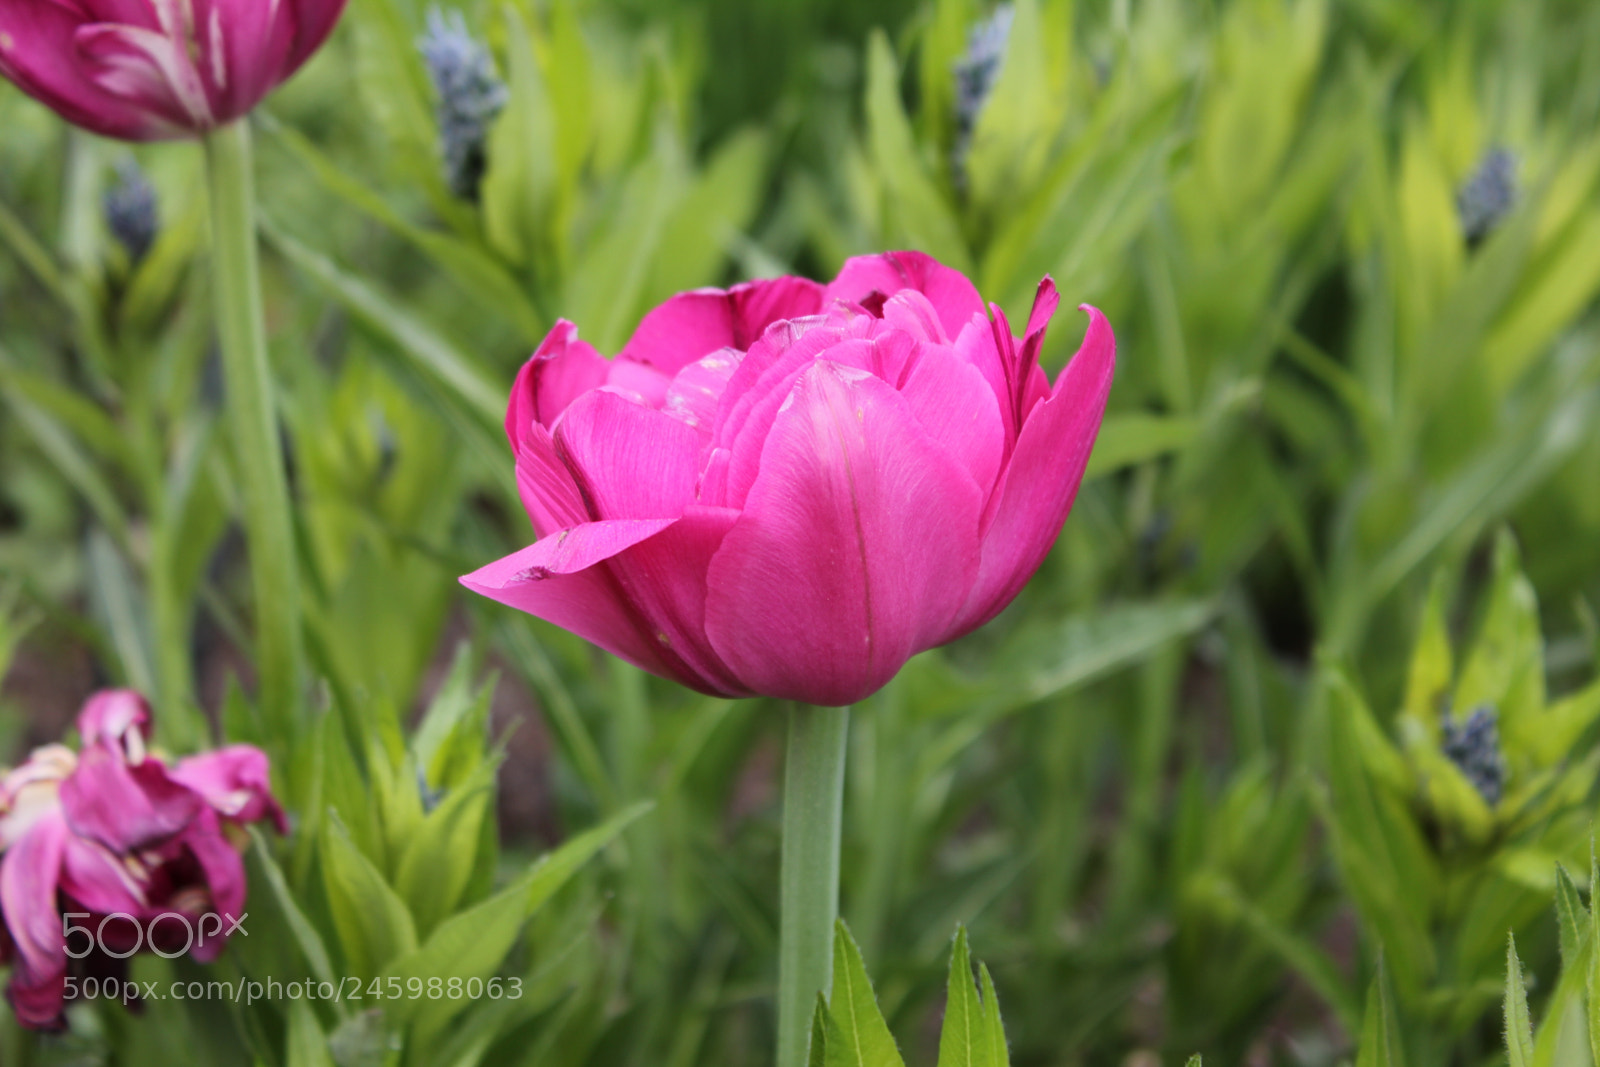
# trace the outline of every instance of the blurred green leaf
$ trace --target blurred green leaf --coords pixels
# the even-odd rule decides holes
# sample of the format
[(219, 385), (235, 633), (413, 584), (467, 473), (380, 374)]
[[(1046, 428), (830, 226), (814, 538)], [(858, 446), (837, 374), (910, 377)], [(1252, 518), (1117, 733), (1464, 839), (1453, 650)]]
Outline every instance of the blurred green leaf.
[(887, 37), (880, 31), (874, 31), (868, 42), (866, 104), (868, 139), (872, 156), (884, 183), (883, 208), (890, 221), (885, 231), (891, 247), (917, 248), (961, 271), (970, 271), (970, 258), (956, 222), (936, 186), (925, 171), (899, 96), (899, 69)]
[(536, 57), (531, 35), (519, 7), (508, 3), (501, 8), (506, 25), (509, 101), (491, 129), (487, 150), (488, 165), (482, 184), (484, 226), (489, 241), (506, 259), (525, 266), (555, 250), (549, 227), (557, 181), (557, 136), (546, 77)]
[(382, 973), (392, 961), (407, 958), (416, 951), (417, 937), (413, 920), (403, 900), (390, 887), (380, 870), (356, 847), (341, 820), (331, 815), (322, 823), (320, 856), (324, 885), (343, 956), (352, 974), (365, 979)]
[[(530, 916), (541, 908), (583, 865), (618, 836), (624, 829), (654, 806), (644, 802), (567, 841), (555, 851), (541, 858), (507, 887), (480, 903), (445, 919), (420, 947), (410, 947), (387, 968), (387, 975), (405, 982), (412, 979), (487, 978), (500, 965)], [(468, 1005), (467, 1001), (404, 999), (387, 1004), (390, 1017), (398, 1022), (412, 1022), (419, 1031), (432, 1036), (454, 1014)]]
[(371, 217), (416, 246), (456, 280), (461, 291), (477, 302), (481, 310), (511, 322), (530, 344), (543, 334), (545, 324), (517, 281), (492, 258), (461, 239), (412, 224), (381, 197), (317, 149), (307, 138), (270, 116), (259, 112), (256, 119), (272, 137), (298, 159), (324, 188), (345, 203)]
[(1380, 955), (1375, 975), (1369, 988), (1355, 1067), (1405, 1067), (1404, 1046), (1394, 996), (1383, 957)]
[(329, 1052), (327, 1039), (313, 1009), (305, 999), (291, 999), (288, 1008), (288, 1036), (286, 1054), (286, 1067), (335, 1067), (334, 1061)]
[(1113, 415), (1107, 417), (1102, 425), (1086, 471), (1086, 477), (1093, 477), (1150, 460), (1169, 452), (1185, 448), (1195, 437), (1199, 426), (1191, 418), (1148, 415)]

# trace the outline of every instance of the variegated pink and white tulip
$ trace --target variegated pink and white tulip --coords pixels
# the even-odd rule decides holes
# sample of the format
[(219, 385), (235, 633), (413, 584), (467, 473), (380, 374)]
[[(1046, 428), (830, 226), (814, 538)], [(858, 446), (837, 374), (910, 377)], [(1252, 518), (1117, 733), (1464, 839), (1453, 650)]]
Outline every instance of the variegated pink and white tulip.
[(295, 72), (325, 40), (341, 14), (345, 0), (0, 0), (0, 74), (71, 122), (102, 135), (136, 142), (201, 135), (247, 114), (268, 92)]

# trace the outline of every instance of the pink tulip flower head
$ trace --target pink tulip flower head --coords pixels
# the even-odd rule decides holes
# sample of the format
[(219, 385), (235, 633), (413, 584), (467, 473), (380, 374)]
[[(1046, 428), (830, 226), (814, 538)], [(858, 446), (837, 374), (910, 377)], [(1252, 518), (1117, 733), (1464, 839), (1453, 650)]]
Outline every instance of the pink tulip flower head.
[(0, 0), (0, 74), (71, 122), (102, 135), (136, 142), (199, 135), (247, 114), (273, 88), (294, 73), (325, 40), (342, 12), (345, 0)]
[(1059, 297), (1046, 277), (1021, 337), (963, 275), (920, 253), (902, 252), (852, 259), (828, 287), (793, 277), (679, 294), (648, 314), (614, 361), (603, 358), (560, 321), (518, 375), (505, 424), (536, 543), (461, 579), (469, 588), (573, 631), (640, 667), (716, 696), (763, 695), (831, 706), (853, 703), (879, 689), (916, 653), (952, 640), (990, 620), (1013, 599), (1045, 558), (1071, 507), (1101, 421), (1114, 369), (1114, 335), (1093, 307), (1084, 344), (1052, 386), (1037, 357)]
[[(83, 748), (76, 754), (61, 744), (37, 749), (26, 763), (0, 778), (0, 964), (13, 967), (7, 993), (19, 1021), (33, 1028), (60, 1028), (68, 965), (75, 959), (112, 961), (141, 947), (176, 956), (186, 951), (202, 962), (214, 959), (244, 913), (246, 882), (242, 858), (243, 824), (264, 819), (285, 832), (284, 814), (269, 790), (267, 756), (251, 746), (232, 746), (167, 765), (146, 749), (151, 712), (142, 697), (129, 690), (100, 692), (86, 704), (77, 721)], [(70, 946), (65, 933), (69, 912), (75, 929)]]

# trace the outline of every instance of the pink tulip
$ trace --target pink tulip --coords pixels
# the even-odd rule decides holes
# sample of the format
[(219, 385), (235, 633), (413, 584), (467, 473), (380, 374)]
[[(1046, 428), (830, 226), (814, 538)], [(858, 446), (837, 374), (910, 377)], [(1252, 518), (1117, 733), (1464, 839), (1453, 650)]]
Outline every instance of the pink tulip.
[(1101, 421), (1114, 369), (1114, 335), (1093, 307), (1086, 341), (1053, 386), (1036, 361), (1059, 296), (1046, 277), (1021, 338), (963, 275), (917, 252), (854, 258), (828, 288), (794, 277), (680, 294), (649, 313), (615, 360), (603, 359), (566, 320), (557, 324), (516, 379), (506, 420), (521, 493), (537, 542), (462, 579), (469, 588), (577, 633), (632, 663), (711, 695), (769, 695), (827, 706), (853, 703), (885, 685), (911, 655), (957, 638), (990, 620), (1014, 598), (1045, 557), (1068, 515)]
[(345, 0), (0, 0), (0, 73), (71, 122), (109, 137), (140, 141), (199, 135), (247, 114), (270, 90), (294, 73), (328, 36), (342, 11)]
[[(69, 960), (64, 913), (76, 913), (72, 925), (92, 931), (100, 946), (120, 955), (140, 946), (212, 960), (220, 953), (235, 920), (243, 918), (247, 880), (238, 847), (241, 824), (266, 819), (284, 833), (285, 817), (268, 789), (266, 756), (250, 746), (235, 746), (183, 760), (173, 769), (146, 752), (149, 707), (137, 693), (119, 690), (99, 693), (86, 704), (77, 721), (84, 748), (76, 754), (62, 745), (45, 746), (0, 781), (0, 963), (13, 965), (7, 995), (20, 1022), (34, 1028), (59, 1028)], [(90, 935), (77, 933), (71, 946), (75, 955), (87, 949)]]

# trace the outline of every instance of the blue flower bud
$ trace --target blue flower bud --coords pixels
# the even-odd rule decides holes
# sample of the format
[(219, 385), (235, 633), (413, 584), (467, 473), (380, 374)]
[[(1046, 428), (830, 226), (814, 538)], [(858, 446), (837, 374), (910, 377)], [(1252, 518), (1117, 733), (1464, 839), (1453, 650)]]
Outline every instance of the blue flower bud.
[(149, 251), (160, 229), (159, 211), (155, 191), (138, 165), (131, 157), (125, 157), (116, 164), (116, 179), (105, 191), (102, 198), (102, 208), (108, 229), (125, 250), (131, 264), (137, 265)]
[(1001, 3), (988, 17), (977, 22), (969, 30), (967, 51), (953, 66), (957, 135), (953, 154), (957, 176), (961, 174), (973, 131), (979, 116), (999, 76), (1014, 17), (1013, 4)]
[(438, 98), (436, 109), (441, 153), (447, 182), (454, 195), (476, 202), (487, 163), (486, 147), (490, 126), (508, 101), (508, 90), (499, 77), (488, 48), (471, 36), (460, 13), (431, 8), (427, 14), (427, 33), (417, 41)]
[(1487, 153), (1477, 168), (1460, 187), (1456, 195), (1456, 204), (1464, 236), (1469, 245), (1478, 245), (1514, 206), (1517, 193), (1515, 176), (1516, 158), (1507, 149), (1495, 148)]
[(1481, 705), (1462, 721), (1448, 714), (1444, 717), (1441, 744), (1442, 751), (1461, 771), (1490, 806), (1497, 804), (1503, 793), (1505, 770), (1494, 709)]

